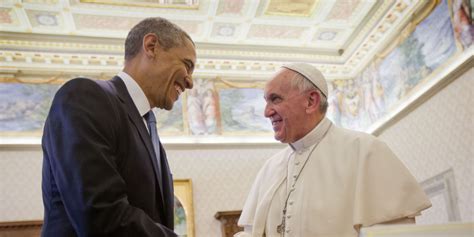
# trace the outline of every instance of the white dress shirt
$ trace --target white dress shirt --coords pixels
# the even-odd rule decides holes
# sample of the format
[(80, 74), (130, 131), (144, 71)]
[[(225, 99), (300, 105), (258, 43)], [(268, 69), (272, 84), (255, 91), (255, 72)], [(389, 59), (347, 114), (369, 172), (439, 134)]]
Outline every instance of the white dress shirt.
[[(117, 74), (123, 81), (130, 96), (142, 119), (146, 127), (147, 127), (147, 125), (146, 121), (143, 117), (149, 110), (150, 112), (151, 107), (148, 100), (143, 91), (138, 84), (131, 76), (126, 73), (122, 71)], [(148, 128), (147, 131), (149, 131)]]

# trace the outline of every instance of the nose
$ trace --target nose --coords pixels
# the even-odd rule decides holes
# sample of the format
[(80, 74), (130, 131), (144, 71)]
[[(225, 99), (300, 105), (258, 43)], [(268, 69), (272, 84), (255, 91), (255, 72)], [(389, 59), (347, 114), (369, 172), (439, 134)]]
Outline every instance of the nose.
[(271, 103), (266, 103), (266, 105), (264, 111), (264, 116), (268, 118), (272, 116), (275, 112), (271, 105), (269, 104)]
[(192, 77), (191, 75), (187, 75), (184, 80), (185, 84), (185, 88), (190, 89), (194, 88), (193, 87), (193, 82)]

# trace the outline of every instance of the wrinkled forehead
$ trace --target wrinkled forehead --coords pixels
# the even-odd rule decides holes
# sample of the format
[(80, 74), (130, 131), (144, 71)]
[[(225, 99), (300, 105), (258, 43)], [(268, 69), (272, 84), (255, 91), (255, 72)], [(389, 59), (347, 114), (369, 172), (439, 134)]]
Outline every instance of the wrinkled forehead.
[(294, 76), (294, 72), (285, 68), (281, 68), (281, 69), (274, 73), (270, 80), (267, 82), (265, 88), (269, 87), (273, 87), (281, 85), (284, 86), (289, 85), (293, 76)]
[(264, 91), (266, 95), (270, 93), (281, 93), (286, 91), (287, 92), (291, 90), (291, 80), (294, 75), (294, 72), (290, 70), (283, 68), (279, 70), (278, 70), (266, 84)]

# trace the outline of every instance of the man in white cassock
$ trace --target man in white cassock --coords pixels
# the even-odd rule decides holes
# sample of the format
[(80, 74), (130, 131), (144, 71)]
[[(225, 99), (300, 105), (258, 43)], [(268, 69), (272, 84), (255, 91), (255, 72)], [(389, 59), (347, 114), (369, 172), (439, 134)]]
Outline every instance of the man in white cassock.
[(431, 203), (415, 179), (385, 143), (371, 135), (337, 127), (326, 117), (328, 89), (325, 78), (315, 67), (301, 62), (282, 67), (265, 87), (265, 98), (266, 102), (265, 115), (272, 123), (275, 139), (290, 145), (269, 159), (259, 172), (247, 199), (238, 223), (245, 230), (235, 235), (258, 237), (262, 236), (329, 237), (357, 237), (360, 228), (380, 224), (415, 223), (415, 218), (421, 211), (430, 207)]

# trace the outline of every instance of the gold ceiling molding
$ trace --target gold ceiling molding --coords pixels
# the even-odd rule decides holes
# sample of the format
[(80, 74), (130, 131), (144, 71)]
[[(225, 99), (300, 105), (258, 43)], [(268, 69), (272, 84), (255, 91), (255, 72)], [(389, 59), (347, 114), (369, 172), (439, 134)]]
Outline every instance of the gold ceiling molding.
[(142, 7), (163, 8), (174, 9), (191, 10), (195, 10), (199, 9), (199, 1), (197, 0), (183, 1), (179, 1), (173, 0), (165, 2), (161, 1), (139, 0), (132, 0), (134, 1), (126, 0), (80, 0), (81, 3), (88, 3), (99, 4), (110, 5), (123, 6)]
[[(79, 70), (86, 71), (92, 70), (97, 71), (116, 71), (121, 70), (124, 63), (123, 56), (114, 54), (94, 54), (62, 53), (38, 52), (34, 52), (14, 50), (0, 50), (0, 61), (2, 64), (1, 69), (6, 67), (33, 70), (36, 68), (40, 70), (51, 69), (56, 69), (60, 70), (66, 68), (70, 68), (75, 71)], [(273, 61), (226, 60), (228, 59), (214, 59), (198, 58), (196, 65), (196, 75), (200, 75), (203, 72), (209, 73), (209, 71), (213, 71), (217, 75), (238, 74), (238, 73), (247, 75), (250, 73), (270, 74), (274, 72), (283, 64), (290, 61), (281, 62)], [(350, 69), (340, 65), (333, 65), (315, 64), (329, 79), (333, 77), (329, 75), (337, 72), (345, 74), (349, 73)], [(347, 77), (342, 75), (337, 79), (343, 79)]]
[(33, 84), (58, 84), (60, 85), (71, 79), (79, 77), (86, 77), (94, 79), (103, 80), (108, 80), (112, 78), (116, 75), (116, 72), (95, 72), (93, 71), (85, 73), (80, 72), (62, 71), (60, 69), (54, 70), (41, 71), (37, 70), (23, 70), (13, 69), (11, 70), (4, 70), (0, 71), (0, 83), (10, 83)]
[(69, 65), (81, 65), (86, 66), (90, 65), (105, 66), (119, 66), (123, 65), (123, 56), (111, 55), (99, 55), (79, 54), (49, 53), (21, 51), (0, 51), (0, 62), (3, 62), (6, 67), (8, 64), (12, 64), (8, 66), (13, 66), (24, 63), (31, 64), (32, 68), (36, 64), (45, 66), (48, 65), (55, 65), (63, 67), (67, 67)]
[[(87, 52), (104, 52), (118, 54), (123, 54), (124, 50), (123, 42), (119, 41), (108, 44), (100, 42), (96, 43), (90, 42), (74, 42), (82, 39), (63, 39), (56, 37), (48, 41), (48, 38), (42, 37), (27, 39), (12, 39), (16, 36), (12, 34), (2, 34), (7, 37), (0, 39), (0, 47), (4, 49), (23, 49), (27, 48), (37, 51), (50, 51), (54, 50), (59, 53), (63, 51), (70, 52), (74, 51), (78, 53)], [(292, 60), (293, 61), (323, 61), (327, 63), (342, 63), (341, 58), (337, 56), (319, 55), (314, 53), (310, 50), (302, 50), (299, 52), (289, 50), (281, 50), (281, 47), (276, 47), (273, 49), (257, 50), (252, 47), (248, 49), (234, 49), (230, 47), (223, 47), (220, 49), (212, 48), (206, 45), (202, 47), (198, 42), (197, 47), (197, 54), (202, 58), (212, 58), (217, 57), (251, 59), (256, 61), (268, 59), (284, 61)], [(70, 42), (65, 42), (67, 40)]]
[(412, 23), (416, 25), (415, 26), (417, 25), (427, 17), (435, 8), (441, 1), (442, 0), (432, 0), (428, 1), (428, 4), (419, 11), (415, 13), (413, 19)]
[(240, 82), (236, 82), (224, 79), (221, 77), (219, 76), (215, 79), (219, 82), (220, 82), (226, 86), (232, 88), (262, 88), (265, 83), (265, 81), (255, 82), (247, 83), (239, 81)]
[[(374, 52), (375, 46), (382, 44), (382, 40), (388, 40), (384, 36), (391, 33), (389, 31), (393, 31), (398, 30), (394, 26), (397, 21), (402, 21), (401, 15), (410, 14), (410, 11), (414, 12), (420, 9), (427, 7), (429, 1), (421, 1), (409, 0), (407, 1), (399, 0), (393, 4), (395, 4), (392, 11), (387, 12), (374, 28), (361, 44), (363, 45), (358, 48), (358, 52), (352, 55), (348, 62), (352, 69), (351, 74), (354, 75), (359, 72), (371, 61), (375, 58), (376, 59), (390, 51), (396, 46), (400, 36), (400, 34), (395, 35), (382, 52)], [(407, 7), (407, 4), (413, 5), (415, 7)], [(403, 24), (410, 25), (410, 22)], [(405, 29), (411, 26), (404, 26)]]
[(60, 73), (54, 76), (48, 77), (38, 77), (38, 76), (31, 78), (25, 79), (27, 78), (22, 77), (18, 77), (18, 73), (12, 76), (2, 76), (0, 73), (0, 83), (13, 83), (34, 84), (62, 84), (66, 81), (69, 80), (63, 76), (65, 76), (65, 74), (61, 72)]
[(115, 52), (120, 53), (124, 51), (124, 46), (120, 45), (108, 44), (84, 43), (59, 42), (55, 41), (46, 41), (24, 40), (0, 39), (0, 45), (3, 49), (8, 48), (14, 48), (23, 49), (27, 48), (39, 50), (49, 49), (48, 50), (54, 49), (57, 50), (74, 50), (78, 52), (85, 51), (100, 51)]
[(385, 47), (383, 51), (379, 52), (374, 56), (376, 60), (385, 58), (395, 48), (408, 37), (410, 36), (412, 32), (416, 29), (416, 26), (426, 18), (435, 8), (441, 1), (439, 0), (433, 0), (426, 3), (426, 4), (413, 14), (412, 19), (390, 43)]
[(349, 66), (354, 70), (357, 65), (359, 65), (361, 59), (365, 56), (368, 49), (375, 43), (378, 41), (374, 41), (369, 44), (365, 42), (370, 34), (377, 31), (376, 24), (381, 24), (388, 20), (385, 18), (383, 18), (395, 3), (392, 1), (380, 1), (382, 2), (380, 6), (370, 19), (365, 23), (364, 27), (360, 29), (356, 37), (351, 41), (356, 43), (354, 43), (347, 45), (342, 56), (345, 57), (345, 63)]
[[(383, 37), (381, 37), (389, 27), (388, 26), (392, 25), (395, 20), (393, 18), (403, 12), (407, 8), (395, 7), (389, 10), (393, 3), (396, 6), (404, 2), (400, 0), (396, 2), (390, 1), (383, 1), (382, 5), (379, 9), (367, 23), (365, 28), (361, 30), (354, 41), (361, 42), (360, 45), (352, 45), (352, 55), (347, 59), (346, 64), (352, 68), (351, 72), (355, 75), (353, 69), (357, 68), (363, 61), (363, 60), (369, 52)], [(392, 15), (392, 17), (384, 17), (384, 16)]]

